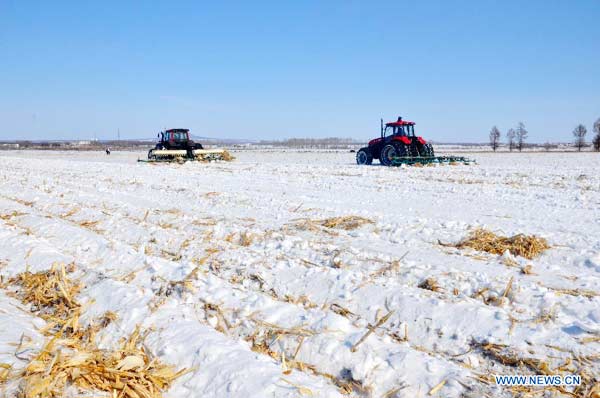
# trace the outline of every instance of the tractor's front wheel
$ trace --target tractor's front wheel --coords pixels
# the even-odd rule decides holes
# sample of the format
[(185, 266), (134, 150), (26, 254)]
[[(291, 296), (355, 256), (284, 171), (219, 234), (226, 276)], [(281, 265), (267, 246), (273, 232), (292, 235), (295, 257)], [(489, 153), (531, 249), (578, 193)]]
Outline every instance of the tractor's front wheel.
[(358, 165), (371, 165), (373, 160), (373, 157), (371, 153), (368, 148), (361, 148), (357, 153), (356, 157), (356, 161)]

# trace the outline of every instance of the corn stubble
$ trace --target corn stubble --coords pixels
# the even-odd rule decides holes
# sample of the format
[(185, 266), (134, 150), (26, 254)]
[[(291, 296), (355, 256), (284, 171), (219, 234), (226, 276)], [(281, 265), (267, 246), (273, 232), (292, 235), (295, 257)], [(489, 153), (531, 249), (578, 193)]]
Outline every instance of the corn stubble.
[[(79, 320), (81, 305), (74, 299), (82, 286), (70, 279), (64, 266), (55, 265), (48, 271), (36, 273), (25, 272), (10, 280), (9, 284), (17, 288), (13, 294), (23, 302), (32, 306), (31, 310), (49, 323), (44, 332), (49, 338), (45, 345), (20, 374), (19, 398), (59, 398), (74, 390), (104, 392), (115, 398), (162, 398), (162, 392), (168, 388), (175, 379), (183, 374), (186, 370), (177, 371), (171, 366), (163, 364), (143, 349), (143, 337), (138, 326), (128, 339), (123, 339), (114, 351), (99, 349), (95, 342), (95, 335), (101, 329), (116, 320), (116, 314), (108, 312), (94, 323), (86, 327), (80, 327)], [(8, 368), (2, 367), (7, 372), (0, 372), (0, 376), (8, 377)]]
[(373, 224), (372, 220), (362, 217), (358, 216), (354, 216), (350, 216), (334, 217), (322, 220), (318, 220), (317, 223), (327, 228), (349, 230), (353, 230), (358, 228), (366, 224)]
[[(567, 396), (575, 398), (600, 398), (600, 378), (588, 369), (588, 364), (599, 359), (597, 355), (588, 358), (573, 354), (572, 358), (568, 358), (563, 364), (552, 370), (547, 361), (534, 358), (530, 358), (524, 357), (515, 352), (511, 351), (508, 346), (504, 345), (487, 342), (473, 342), (472, 345), (480, 349), (484, 356), (491, 358), (507, 366), (519, 369), (519, 374), (531, 373), (541, 375), (574, 374), (581, 376), (581, 384), (571, 390), (567, 390), (564, 386), (513, 386), (509, 387), (514, 396), (519, 397), (558, 396)], [(486, 378), (490, 378), (487, 382), (491, 382), (490, 375), (481, 375), (483, 382)]]
[(222, 154), (222, 160), (230, 162), (231, 161), (235, 160), (235, 157), (228, 152), (229, 151), (224, 150)]
[(468, 247), (478, 251), (482, 251), (498, 255), (502, 255), (508, 250), (512, 255), (519, 256), (529, 259), (532, 259), (538, 256), (550, 247), (545, 239), (534, 235), (530, 235), (518, 234), (510, 237), (500, 236), (488, 230), (479, 228), (472, 232), (470, 236), (454, 246), (460, 249)]
[[(349, 231), (354, 230), (368, 224), (375, 224), (372, 220), (360, 216), (348, 215), (350, 216), (332, 217), (330, 218), (313, 220), (304, 218), (300, 219), (296, 219), (295, 227), (301, 230), (306, 230), (316, 232), (323, 231), (328, 232), (328, 230), (344, 230)], [(325, 227), (324, 231), (321, 227)]]

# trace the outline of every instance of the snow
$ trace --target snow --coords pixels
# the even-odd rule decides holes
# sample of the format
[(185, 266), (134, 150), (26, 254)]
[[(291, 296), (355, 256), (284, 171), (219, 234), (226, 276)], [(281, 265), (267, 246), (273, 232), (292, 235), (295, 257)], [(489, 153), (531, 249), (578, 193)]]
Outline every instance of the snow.
[[(480, 352), (474, 343), (503, 344), (523, 357), (545, 360), (553, 370), (572, 356), (592, 356), (600, 349), (600, 296), (577, 295), (584, 290), (600, 294), (600, 156), (592, 153), (480, 153), (468, 155), (477, 159), (478, 165), (398, 168), (356, 166), (353, 153), (338, 151), (255, 150), (235, 152), (235, 163), (142, 164), (135, 161), (145, 154), (119, 153), (17, 151), (0, 153), (0, 215), (17, 214), (0, 220), (0, 274), (4, 280), (28, 269), (34, 272), (48, 269), (54, 263), (76, 263), (75, 275), (85, 286), (78, 297), (85, 307), (82, 322), (87, 322), (110, 310), (119, 317), (97, 336), (102, 346), (110, 348), (140, 325), (148, 331), (145, 346), (162, 361), (193, 370), (176, 381), (166, 397), (297, 397), (309, 390), (317, 397), (343, 397), (330, 375), (341, 381), (355, 380), (365, 388), (355, 396), (423, 397), (442, 381), (447, 381), (436, 395), (447, 397), (509, 396), (508, 391), (477, 379), (478, 375), (507, 374), (515, 371)], [(0, 349), (0, 361), (23, 369), (28, 354), (13, 355), (21, 339), (26, 339), (29, 353), (41, 347), (45, 338), (37, 331), (45, 323), (0, 289), (0, 323)], [(537, 259), (492, 255), (442, 246), (438, 242), (458, 242), (475, 226), (508, 235), (524, 233), (545, 237), (552, 247)], [(298, 221), (349, 215), (365, 217), (375, 222), (353, 230), (299, 227)], [(251, 338), (262, 337), (270, 330), (280, 331), (268, 341), (277, 358), (251, 350)], [(314, 366), (317, 372), (295, 370), (286, 373), (281, 354), (290, 360), (297, 350), (296, 359)], [(392, 311), (392, 316), (353, 351), (353, 347), (378, 319)], [(441, 288), (435, 292), (418, 287), (427, 278), (434, 278)], [(476, 295), (486, 288), (486, 297), (500, 298), (492, 305)], [(589, 362), (591, 374), (600, 372), (598, 360)], [(15, 391), (17, 382), (7, 383), (6, 392)], [(510, 292), (502, 298), (510, 279), (514, 278)], [(532, 274), (520, 270), (530, 264)]]

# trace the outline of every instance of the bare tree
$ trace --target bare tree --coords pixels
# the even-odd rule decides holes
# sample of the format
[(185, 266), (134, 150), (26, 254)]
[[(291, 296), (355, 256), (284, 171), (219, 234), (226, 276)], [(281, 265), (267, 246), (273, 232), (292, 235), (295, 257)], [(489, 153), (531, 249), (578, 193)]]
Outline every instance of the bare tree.
[(600, 118), (594, 123), (593, 130), (595, 134), (596, 134), (593, 140), (593, 146), (596, 151), (600, 151)]
[(501, 133), (500, 133), (499, 129), (495, 126), (493, 126), (489, 134), (490, 145), (495, 153), (495, 151), (496, 151), (499, 146)]
[(581, 124), (578, 124), (573, 131), (573, 135), (575, 138), (575, 146), (577, 147), (578, 151), (581, 151), (581, 148), (585, 146), (585, 135), (587, 134), (587, 130), (585, 126)]
[(528, 135), (528, 131), (525, 128), (525, 127), (524, 123), (520, 122), (519, 122), (517, 127), (515, 131), (516, 140), (517, 142), (517, 149), (521, 152), (523, 148), (525, 140), (526, 140)]
[(507, 138), (509, 149), (512, 153), (512, 151), (514, 147), (515, 134), (515, 130), (511, 128), (507, 131)]
[(600, 134), (595, 136), (592, 142), (594, 150), (596, 151), (600, 151)]

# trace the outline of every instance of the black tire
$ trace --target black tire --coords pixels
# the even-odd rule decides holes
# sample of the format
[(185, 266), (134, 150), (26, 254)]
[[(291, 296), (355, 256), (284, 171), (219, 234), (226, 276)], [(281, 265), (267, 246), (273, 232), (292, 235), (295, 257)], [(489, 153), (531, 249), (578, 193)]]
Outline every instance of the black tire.
[(148, 159), (151, 160), (155, 159), (156, 157), (153, 153), (154, 150), (152, 149), (151, 148), (148, 152)]
[(409, 156), (416, 157), (423, 156), (422, 150), (419, 150), (419, 144), (413, 141), (409, 146)]
[(410, 150), (408, 145), (404, 144), (397, 144), (398, 148), (398, 156), (401, 157), (406, 157), (410, 156)]
[(393, 145), (392, 144), (388, 144), (384, 146), (383, 146), (380, 153), (379, 160), (380, 158), (380, 163), (385, 166), (391, 166), (392, 158), (394, 156), (396, 156), (396, 151)]
[(358, 165), (371, 165), (373, 160), (373, 156), (368, 148), (361, 148), (357, 153), (356, 157), (356, 161)]
[(381, 150), (379, 159), (381, 164), (385, 166), (392, 166), (393, 158), (398, 157), (407, 157), (407, 150), (406, 145), (400, 144), (387, 144)]
[(430, 157), (434, 157), (435, 156), (433, 146), (430, 144), (425, 144), (426, 152), (426, 156)]

